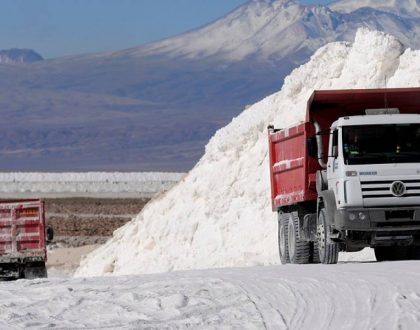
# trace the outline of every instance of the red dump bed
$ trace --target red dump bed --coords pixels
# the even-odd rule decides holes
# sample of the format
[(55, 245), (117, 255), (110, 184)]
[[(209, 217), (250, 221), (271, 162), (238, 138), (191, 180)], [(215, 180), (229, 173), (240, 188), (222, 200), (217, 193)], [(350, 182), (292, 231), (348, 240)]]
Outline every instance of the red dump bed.
[(9, 262), (29, 260), (46, 260), (45, 226), (44, 203), (39, 200), (28, 200), (24, 201), (0, 202), (0, 263)]
[(272, 206), (274, 212), (280, 207), (294, 204), (305, 201), (316, 200), (316, 173), (320, 166), (316, 160), (307, 155), (307, 140), (315, 135), (314, 120), (320, 125), (322, 134), (323, 148), (326, 155), (328, 148), (328, 131), (332, 123), (340, 117), (359, 115), (365, 115), (365, 109), (386, 108), (399, 108), (400, 113), (420, 113), (420, 88), (396, 88), (393, 89), (335, 90), (321, 91), (314, 91), (308, 102), (306, 117), (306, 121), (293, 127), (279, 130), (270, 130), (269, 137), (269, 146)]

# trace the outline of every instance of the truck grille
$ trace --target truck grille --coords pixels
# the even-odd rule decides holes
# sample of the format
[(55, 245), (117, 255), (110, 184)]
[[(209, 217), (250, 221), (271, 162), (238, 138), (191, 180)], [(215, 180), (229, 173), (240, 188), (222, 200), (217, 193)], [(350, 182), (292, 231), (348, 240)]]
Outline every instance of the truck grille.
[[(385, 180), (383, 181), (361, 181), (362, 195), (364, 199), (385, 198), (397, 198), (416, 197), (420, 197), (420, 180)], [(404, 183), (405, 187), (405, 192), (399, 197), (395, 196), (391, 191), (392, 184), (397, 181)]]

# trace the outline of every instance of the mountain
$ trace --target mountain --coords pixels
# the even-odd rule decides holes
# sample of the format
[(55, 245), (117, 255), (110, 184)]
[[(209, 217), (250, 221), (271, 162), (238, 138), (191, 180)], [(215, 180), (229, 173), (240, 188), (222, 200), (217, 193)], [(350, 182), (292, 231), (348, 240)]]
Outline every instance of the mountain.
[(4, 50), (0, 50), (0, 64), (10, 64), (31, 63), (43, 60), (42, 56), (37, 53), (33, 50), (29, 49), (18, 49), (14, 48), (12, 49)]
[(165, 54), (170, 57), (177, 57), (193, 59), (202, 58), (211, 58), (229, 62), (236, 62), (254, 59), (262, 62), (280, 64), (287, 58), (298, 63), (302, 62), (301, 56), (295, 57), (300, 54), (307, 60), (306, 54), (311, 53), (326, 41), (345, 40), (353, 40), (355, 32), (361, 26), (370, 27), (403, 36), (402, 41), (409, 45), (420, 45), (420, 39), (411, 40), (413, 36), (417, 36), (420, 29), (415, 26), (420, 20), (420, 7), (415, 0), (347, 0), (336, 2), (330, 6), (312, 5), (304, 6), (290, 0), (253, 0), (219, 20), (201, 29), (145, 47), (135, 50), (134, 53)]
[(341, 0), (343, 1), (338, 1), (330, 5), (331, 9), (345, 13), (349, 13), (357, 10), (363, 8), (367, 9), (374, 8), (375, 10), (384, 11), (391, 14), (396, 14), (402, 17), (414, 18), (420, 16), (420, 3), (416, 0), (352, 0)]
[(301, 5), (291, 0), (252, 0), (211, 24), (181, 35), (144, 46), (114, 52), (90, 54), (39, 61), (23, 66), (0, 65), (0, 113), (3, 119), (0, 123), (0, 170), (169, 170), (184, 171), (192, 167), (203, 153), (204, 146), (217, 129), (223, 126), (250, 104), (279, 89), (285, 76), (294, 68), (308, 60), (315, 50), (329, 42), (339, 40), (352, 41), (357, 28), (364, 26), (394, 34), (408, 47), (420, 48), (420, 16), (416, 0), (372, 0), (338, 1), (329, 6), (313, 5)]

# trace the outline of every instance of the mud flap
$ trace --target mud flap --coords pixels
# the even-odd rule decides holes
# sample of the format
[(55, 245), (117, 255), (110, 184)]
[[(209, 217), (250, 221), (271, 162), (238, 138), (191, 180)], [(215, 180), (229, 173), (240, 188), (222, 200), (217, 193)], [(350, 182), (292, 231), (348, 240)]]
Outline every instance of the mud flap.
[(326, 217), (327, 225), (332, 226), (334, 227), (335, 221), (335, 217), (337, 210), (336, 202), (334, 192), (330, 190), (326, 190), (319, 194), (318, 205), (318, 215), (322, 204), (325, 209), (326, 213)]
[(306, 241), (316, 241), (317, 220), (317, 216), (314, 212), (314, 214), (306, 214), (303, 218), (299, 217), (299, 239)]

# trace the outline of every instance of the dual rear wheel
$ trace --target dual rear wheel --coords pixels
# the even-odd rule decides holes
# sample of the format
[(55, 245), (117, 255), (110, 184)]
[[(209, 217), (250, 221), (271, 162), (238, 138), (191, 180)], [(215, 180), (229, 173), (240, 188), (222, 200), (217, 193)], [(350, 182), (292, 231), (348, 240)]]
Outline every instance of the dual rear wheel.
[(282, 264), (292, 263), (293, 264), (300, 264), (317, 263), (319, 262), (318, 253), (314, 243), (302, 240), (299, 237), (299, 220), (298, 215), (295, 211), (291, 213), (279, 213), (279, 227), (278, 236), (280, 260)]
[(317, 238), (315, 242), (308, 242), (299, 238), (299, 218), (297, 212), (285, 213), (279, 213), (278, 239), (280, 260), (283, 265), (289, 263), (296, 264), (321, 263), (326, 264), (334, 264), (338, 262), (338, 257), (340, 246), (338, 243), (331, 242), (328, 237), (329, 229), (326, 218), (325, 210), (321, 208), (319, 215), (317, 226)]
[(25, 265), (23, 269), (21, 274), (21, 278), (27, 279), (46, 278), (47, 278), (47, 271), (46, 266), (44, 262), (36, 262), (32, 263), (29, 263)]

